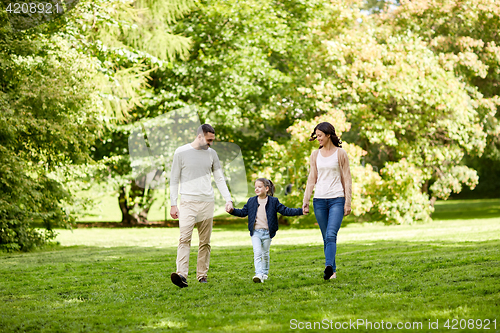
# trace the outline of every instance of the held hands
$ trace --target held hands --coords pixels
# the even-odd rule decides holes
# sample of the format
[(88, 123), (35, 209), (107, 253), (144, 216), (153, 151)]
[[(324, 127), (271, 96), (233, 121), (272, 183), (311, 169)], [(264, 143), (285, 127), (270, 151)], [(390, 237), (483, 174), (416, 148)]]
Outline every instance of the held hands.
[(231, 213), (235, 210), (234, 209), (232, 201), (230, 201), (226, 202), (226, 204), (225, 209), (227, 213)]
[(303, 204), (302, 208), (303, 212), (303, 215), (307, 215), (309, 212), (309, 204)]
[[(309, 212), (309, 204), (303, 204), (302, 208), (303, 212), (303, 215), (307, 215)], [(344, 216), (348, 216), (351, 212), (351, 207), (349, 206), (345, 206), (344, 209)]]
[(178, 219), (179, 217), (179, 212), (177, 206), (171, 206), (170, 213), (171, 217), (174, 219)]

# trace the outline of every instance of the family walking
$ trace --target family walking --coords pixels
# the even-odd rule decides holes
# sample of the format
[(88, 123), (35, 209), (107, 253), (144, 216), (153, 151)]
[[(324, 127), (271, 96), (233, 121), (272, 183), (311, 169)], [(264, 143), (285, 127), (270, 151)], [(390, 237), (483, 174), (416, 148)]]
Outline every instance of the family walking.
[[(259, 177), (254, 183), (256, 196), (250, 198), (242, 209), (234, 209), (217, 153), (211, 147), (215, 138), (215, 132), (211, 125), (205, 124), (199, 127), (194, 141), (179, 148), (175, 151), (172, 167), (170, 184), (171, 202), (171, 217), (179, 220), (180, 235), (176, 261), (177, 269), (171, 276), (172, 283), (182, 288), (188, 286), (187, 280), (192, 232), (196, 224), (199, 236), (199, 244), (196, 276), (199, 283), (207, 283), (210, 257), (210, 239), (212, 231), (214, 208), (214, 191), (211, 184), (212, 174), (219, 190), (226, 202), (226, 212), (239, 217), (248, 217), (248, 223), (254, 254), (255, 275), (253, 281), (259, 283), (268, 279), (270, 264), (270, 244), (278, 229), (278, 220), (277, 213), (287, 216), (308, 214), (311, 195), (314, 191), (313, 208), (323, 238), (325, 259), (324, 280), (336, 278), (336, 264), (335, 260), (337, 236), (343, 217), (351, 213), (351, 178), (347, 154), (341, 147), (341, 142), (330, 123), (324, 122), (316, 126), (309, 141), (318, 140), (320, 147), (310, 154), (310, 168), (302, 208), (289, 208), (279, 202), (278, 198), (274, 197), (275, 187), (271, 180)], [(178, 193), (180, 193), (180, 204), (178, 205)]]

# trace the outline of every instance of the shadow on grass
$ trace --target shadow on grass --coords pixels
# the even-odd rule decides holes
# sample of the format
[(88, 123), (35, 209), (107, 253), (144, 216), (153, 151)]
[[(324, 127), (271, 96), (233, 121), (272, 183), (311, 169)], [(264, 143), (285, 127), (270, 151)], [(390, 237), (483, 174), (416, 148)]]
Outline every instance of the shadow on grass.
[(480, 200), (460, 200), (438, 201), (435, 205), (435, 211), (431, 217), (435, 220), (470, 219), (493, 218), (500, 217), (500, 199), (482, 199)]
[[(420, 242), (384, 241), (344, 244), (338, 248), (337, 261), (338, 279), (329, 281), (322, 280), (323, 260), (322, 246), (293, 245), (289, 246), (271, 246), (271, 266), (269, 278), (264, 284), (253, 283), (253, 254), (250, 246), (221, 248), (215, 248), (212, 253), (208, 284), (199, 284), (194, 277), (196, 266), (196, 247), (192, 247), (188, 288), (179, 289), (170, 282), (170, 273), (175, 270), (176, 248), (163, 249), (138, 247), (97, 248), (80, 246), (55, 249), (51, 251), (0, 256), (0, 328), (16, 331), (34, 332), (39, 330), (72, 332), (83, 331), (140, 331), (245, 332), (292, 331), (292, 322), (347, 322), (362, 319), (374, 322), (427, 322), (439, 320), (441, 330), (446, 319), (457, 318), (494, 319), (500, 311), (500, 240), (483, 242)], [(371, 331), (366, 326), (359, 326), (356, 331)]]

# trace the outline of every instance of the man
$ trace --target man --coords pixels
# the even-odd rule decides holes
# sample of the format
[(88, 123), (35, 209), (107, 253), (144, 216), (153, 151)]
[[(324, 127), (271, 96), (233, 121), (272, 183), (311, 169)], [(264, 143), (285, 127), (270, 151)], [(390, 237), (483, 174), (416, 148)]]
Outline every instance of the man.
[[(186, 279), (188, 275), (191, 238), (195, 223), (197, 225), (199, 237), (199, 246), (197, 264), (197, 278), (200, 283), (207, 283), (211, 247), (210, 240), (212, 231), (214, 208), (214, 191), (211, 184), (211, 177), (213, 172), (215, 182), (220, 192), (226, 201), (226, 211), (233, 209), (230, 193), (227, 187), (217, 153), (210, 147), (213, 143), (215, 138), (215, 132), (211, 125), (205, 124), (198, 128), (196, 139), (191, 143), (177, 148), (174, 155), (171, 173), (170, 189), (171, 193), (171, 207), (170, 214), (173, 219), (179, 219), (180, 235), (176, 261), (177, 271), (171, 274), (171, 279), (174, 284), (182, 288), (189, 286)], [(177, 206), (177, 200), (179, 188), (179, 183), (181, 200), (179, 208)]]

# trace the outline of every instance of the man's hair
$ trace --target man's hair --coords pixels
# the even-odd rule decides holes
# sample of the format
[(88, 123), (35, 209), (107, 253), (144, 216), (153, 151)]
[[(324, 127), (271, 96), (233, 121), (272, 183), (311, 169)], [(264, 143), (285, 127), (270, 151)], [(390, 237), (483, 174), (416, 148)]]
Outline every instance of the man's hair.
[(200, 126), (197, 131), (197, 135), (201, 134), (202, 132), (205, 136), (206, 133), (213, 133), (215, 136), (215, 131), (213, 127), (211, 125), (207, 124), (204, 124)]

